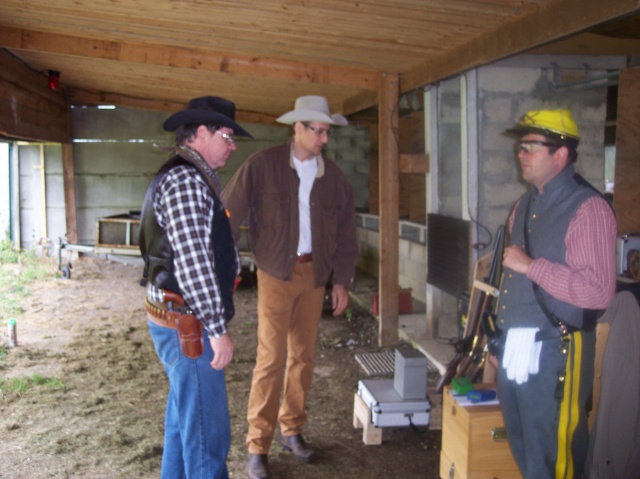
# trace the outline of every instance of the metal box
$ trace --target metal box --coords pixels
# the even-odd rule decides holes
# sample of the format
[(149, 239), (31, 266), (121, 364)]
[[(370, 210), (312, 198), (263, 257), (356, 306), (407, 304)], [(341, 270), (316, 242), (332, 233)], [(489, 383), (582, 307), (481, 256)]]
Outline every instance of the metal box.
[(430, 418), (431, 404), (428, 399), (416, 400), (410, 400), (402, 399), (394, 389), (392, 379), (370, 379), (358, 381), (358, 394), (370, 410), (373, 424), (378, 427), (394, 427), (415, 425), (416, 426), (429, 426)]
[(397, 348), (395, 352), (394, 379), (394, 388), (398, 394), (403, 399), (425, 399), (427, 395), (427, 378), (428, 372), (427, 363), (427, 359), (419, 350), (411, 348)]
[(616, 267), (618, 275), (627, 275), (628, 271), (628, 253), (634, 250), (640, 250), (640, 236), (635, 236), (623, 235), (617, 237), (616, 252)]

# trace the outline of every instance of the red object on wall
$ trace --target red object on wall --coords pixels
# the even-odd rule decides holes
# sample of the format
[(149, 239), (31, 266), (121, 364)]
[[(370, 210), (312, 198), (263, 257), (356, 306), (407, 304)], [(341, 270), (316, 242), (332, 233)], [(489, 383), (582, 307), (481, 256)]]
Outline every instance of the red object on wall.
[(49, 73), (48, 80), (48, 86), (50, 90), (55, 90), (59, 89), (60, 79), (60, 73), (57, 71), (53, 70), (49, 70), (48, 75)]
[[(412, 290), (410, 287), (405, 289), (400, 289), (398, 301), (399, 301), (399, 314), (409, 314), (413, 312), (412, 303), (412, 295), (411, 297)], [(379, 293), (374, 291), (372, 301), (372, 313), (377, 316), (379, 313)]]

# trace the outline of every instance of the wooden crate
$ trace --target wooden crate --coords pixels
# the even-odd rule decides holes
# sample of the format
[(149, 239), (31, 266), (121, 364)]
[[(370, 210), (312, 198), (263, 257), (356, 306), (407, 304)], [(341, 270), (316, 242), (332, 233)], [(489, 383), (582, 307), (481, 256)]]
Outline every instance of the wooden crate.
[(135, 213), (131, 213), (98, 218), (96, 221), (96, 247), (109, 248), (119, 248), (124, 249), (139, 250), (140, 215)]
[[(460, 406), (449, 392), (452, 386), (446, 386), (443, 395), (442, 428), (442, 446), (440, 462), (440, 479), (517, 479), (522, 477), (513, 458), (507, 439), (494, 438), (494, 432), (498, 434), (504, 430), (504, 423), (501, 410), (499, 405), (477, 406)], [(478, 385), (477, 388), (495, 387), (492, 385)]]

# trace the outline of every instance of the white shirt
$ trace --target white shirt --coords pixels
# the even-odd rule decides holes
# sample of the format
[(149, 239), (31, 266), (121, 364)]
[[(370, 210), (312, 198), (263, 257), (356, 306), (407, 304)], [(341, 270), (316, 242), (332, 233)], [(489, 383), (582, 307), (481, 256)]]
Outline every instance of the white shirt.
[(294, 155), (293, 160), (300, 182), (298, 196), (299, 220), (299, 229), (298, 254), (304, 254), (312, 252), (311, 224), (310, 221), (310, 195), (314, 180), (317, 174), (318, 166), (317, 157), (304, 161), (300, 161)]

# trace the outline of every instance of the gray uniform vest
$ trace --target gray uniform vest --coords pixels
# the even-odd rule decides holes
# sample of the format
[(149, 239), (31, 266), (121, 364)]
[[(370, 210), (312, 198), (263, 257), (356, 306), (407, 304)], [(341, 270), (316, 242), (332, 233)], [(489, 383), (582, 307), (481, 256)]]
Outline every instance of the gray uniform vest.
[[(510, 244), (518, 246), (524, 250), (524, 227), (528, 226), (529, 255), (534, 259), (544, 258), (556, 263), (566, 265), (566, 255), (565, 236), (571, 220), (579, 207), (590, 197), (600, 194), (575, 172), (571, 164), (544, 186), (544, 194), (539, 194), (535, 188), (531, 188), (522, 198), (517, 208), (511, 233)], [(556, 329), (544, 312), (535, 297), (532, 282), (524, 275), (506, 269), (499, 301), (497, 326), (501, 329), (507, 329), (511, 327), (538, 327), (541, 331)], [(584, 324), (585, 311), (568, 303), (556, 299), (541, 288), (542, 293), (545, 298), (548, 309), (568, 325), (578, 329), (592, 325)], [(528, 209), (528, 219), (524, 218)]]

